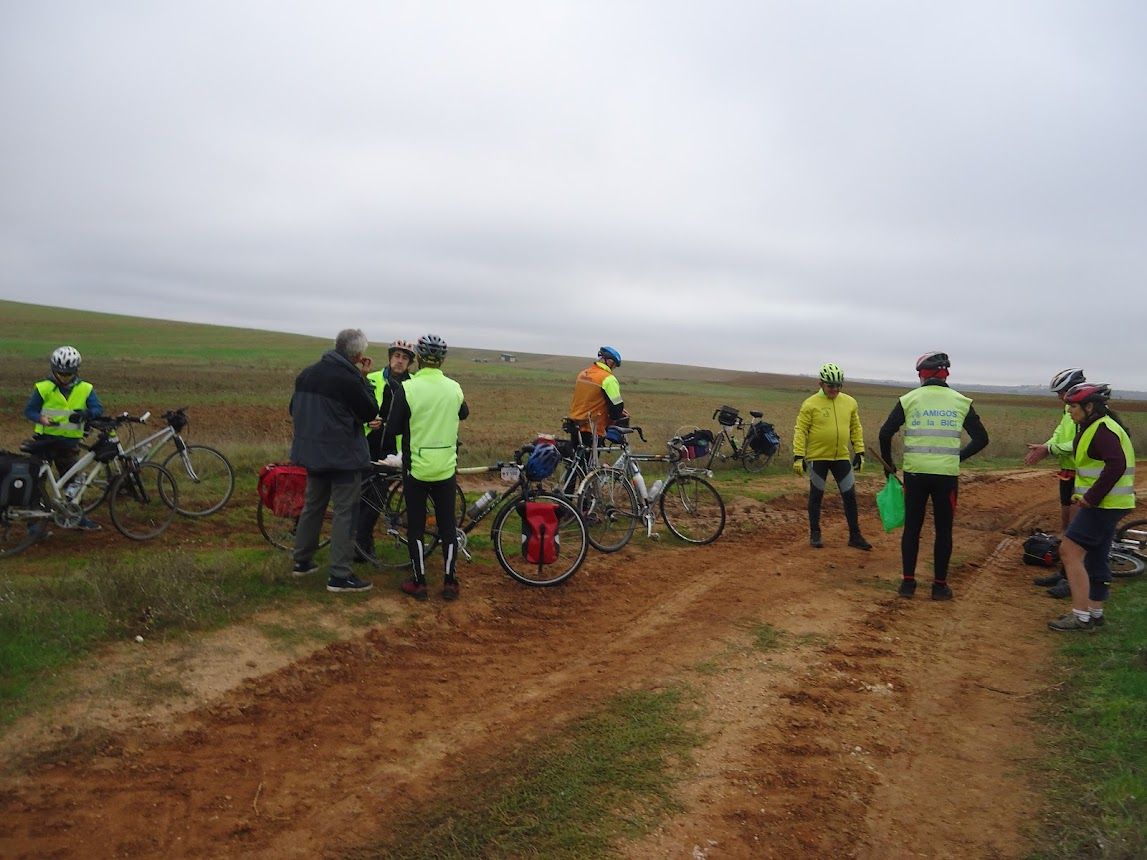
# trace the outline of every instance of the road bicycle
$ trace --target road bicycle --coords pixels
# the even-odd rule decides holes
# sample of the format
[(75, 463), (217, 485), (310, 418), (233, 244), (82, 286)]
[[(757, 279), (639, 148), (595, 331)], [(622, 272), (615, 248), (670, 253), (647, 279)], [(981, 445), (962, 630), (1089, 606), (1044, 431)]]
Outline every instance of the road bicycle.
[[(670, 532), (685, 542), (701, 545), (711, 543), (721, 536), (726, 520), (725, 506), (719, 492), (705, 479), (712, 476), (709, 470), (686, 465), (684, 440), (676, 435), (666, 443), (667, 455), (639, 454), (632, 451), (627, 438), (633, 432), (645, 441), (641, 427), (617, 428), (624, 441), (617, 443), (621, 453), (612, 466), (600, 466), (587, 477), (580, 507), (601, 506), (591, 512), (599, 522), (598, 539), (603, 532), (609, 537), (594, 546), (603, 551), (615, 551), (628, 543), (639, 521), (645, 525), (647, 537), (655, 539), (656, 507)], [(640, 464), (649, 462), (666, 463), (666, 477), (647, 487)]]
[[(768, 466), (779, 449), (779, 440), (772, 425), (764, 421), (762, 412), (753, 410), (749, 413), (753, 420), (747, 425), (734, 408), (723, 406), (714, 411), (713, 418), (717, 420), (721, 429), (714, 435), (705, 469), (711, 470), (716, 459), (739, 461), (746, 471), (756, 474)], [(770, 445), (764, 445), (764, 451), (759, 447), (762, 443), (753, 440), (770, 432), (776, 440)], [(727, 443), (731, 453), (725, 454), (722, 450)]]
[[(360, 505), (367, 505), (379, 514), (375, 529), (381, 525), (383, 532), (382, 541), (374, 541), (374, 553), (371, 548), (356, 545), (356, 549), (362, 556), (382, 567), (403, 567), (409, 565), (409, 557), (404, 545), (399, 545), (392, 538), (394, 533), (406, 534), (406, 519), (402, 475), (398, 469), (375, 462), (362, 483)], [(277, 513), (268, 507), (261, 495), (257, 501), (256, 518), (258, 528), (265, 539), (278, 549), (293, 550), (302, 496), (288, 513)], [(435, 519), (432, 515), (427, 518), (426, 553), (431, 552), (438, 544)], [(329, 545), (332, 514), (329, 508), (324, 517), (320, 532), (319, 549)], [(461, 523), (465, 517), (466, 507), (464, 494), (459, 488), (456, 492), (456, 522)]]
[[(491, 489), (477, 499), (458, 519), (457, 542), (459, 554), (470, 562), (469, 537), (481, 522), (493, 514), (490, 537), (497, 562), (511, 578), (525, 585), (540, 587), (556, 586), (570, 578), (584, 562), (589, 545), (585, 524), (576, 508), (560, 496), (542, 491), (541, 483), (530, 479), (521, 464), (521, 459), (532, 452), (534, 445), (526, 445), (515, 452), (513, 460), (488, 466), (458, 468), (457, 474), (479, 474), (498, 473), (508, 487), (500, 493)], [(556, 556), (547, 562), (542, 554), (534, 561), (529, 560), (526, 552), (528, 501), (554, 505), (557, 523)], [(392, 509), (385, 509), (381, 515), (389, 518), (386, 538), (376, 544), (376, 556), (382, 565), (384, 559), (408, 559), (407, 540), (401, 514)], [(432, 533), (429, 527), (425, 539), (430, 539)], [(389, 566), (403, 566), (398, 561)], [(387, 498), (395, 494), (392, 488)]]
[[(86, 419), (86, 427), (98, 430), (98, 440), (92, 445), (81, 444), (88, 451), (58, 478), (53, 463), (35, 456), (15, 458), (28, 472), (33, 488), (22, 504), (12, 504), (0, 509), (0, 558), (15, 555), (49, 535), (48, 526), (53, 523), (62, 528), (76, 528), (84, 515), (84, 497), (98, 476), (107, 474), (105, 466), (114, 463), (114, 476), (106, 490), (111, 521), (120, 533), (133, 540), (147, 540), (158, 536), (171, 524), (178, 505), (178, 486), (171, 472), (156, 462), (142, 462), (125, 450), (118, 437), (117, 429), (126, 424), (144, 422), (148, 416), (134, 417), (124, 413), (118, 416)], [(44, 441), (39, 437), (21, 446), (24, 451), (40, 451)]]
[(1142, 574), (1147, 567), (1147, 519), (1136, 519), (1123, 524), (1117, 529), (1109, 562), (1113, 577), (1130, 577)]
[[(161, 465), (177, 477), (180, 487), (178, 513), (188, 517), (205, 517), (222, 509), (232, 496), (235, 485), (234, 467), (225, 456), (215, 448), (200, 444), (188, 444), (180, 434), (188, 425), (187, 406), (163, 413), (162, 417), (166, 424), (164, 428), (136, 442), (133, 429), (128, 427), (129, 440), (125, 448), (127, 453), (143, 461), (157, 460), (170, 440), (176, 449), (165, 456)], [(115, 474), (112, 468), (106, 474), (94, 476), (90, 486), (97, 492), (87, 494), (84, 511), (89, 513), (103, 502), (112, 478)], [(150, 414), (146, 412), (139, 423), (145, 423)]]

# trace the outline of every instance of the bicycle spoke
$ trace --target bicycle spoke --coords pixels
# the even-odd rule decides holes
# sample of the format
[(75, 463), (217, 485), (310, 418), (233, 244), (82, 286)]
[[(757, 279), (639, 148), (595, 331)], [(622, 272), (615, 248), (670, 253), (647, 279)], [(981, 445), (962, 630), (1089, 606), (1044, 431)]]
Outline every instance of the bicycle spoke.
[(179, 503), (177, 509), (180, 514), (191, 517), (207, 516), (220, 510), (230, 498), (234, 490), (235, 481), (233, 467), (223, 454), (211, 447), (199, 445), (188, 445), (182, 450), (176, 450), (162, 463), (175, 477), (179, 490)]
[(694, 475), (677, 475), (663, 490), (660, 502), (661, 515), (670, 531), (679, 538), (691, 543), (702, 544), (710, 543), (719, 537), (725, 524), (725, 511), (723, 501), (714, 487), (704, 480)]

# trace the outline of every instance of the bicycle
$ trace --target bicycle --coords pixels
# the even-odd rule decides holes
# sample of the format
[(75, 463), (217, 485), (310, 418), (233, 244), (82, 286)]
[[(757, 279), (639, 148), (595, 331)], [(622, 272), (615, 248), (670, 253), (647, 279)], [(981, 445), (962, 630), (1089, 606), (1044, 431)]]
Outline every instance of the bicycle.
[[(587, 477), (587, 492), (599, 493), (606, 508), (597, 515), (616, 527), (613, 540), (604, 551), (613, 551), (627, 544), (639, 521), (645, 524), (647, 537), (656, 540), (654, 504), (671, 533), (685, 542), (700, 545), (711, 543), (722, 535), (726, 519), (724, 503), (718, 491), (705, 479), (711, 476), (710, 470), (686, 466), (686, 445), (679, 435), (667, 441), (667, 455), (642, 454), (634, 453), (625, 437), (634, 432), (645, 442), (642, 428), (618, 428), (622, 438), (620, 455), (613, 465), (600, 467)], [(648, 489), (640, 467), (641, 462), (667, 463), (667, 475)], [(637, 503), (627, 508), (624, 494), (613, 492), (619, 486), (629, 486)], [(593, 504), (587, 498), (583, 505)]]
[(31, 456), (18, 458), (27, 470), (31, 483), (22, 504), (10, 504), (0, 510), (0, 558), (15, 555), (48, 535), (47, 527), (50, 520), (62, 528), (76, 528), (84, 516), (83, 497), (98, 474), (106, 474), (105, 465), (114, 464), (115, 475), (106, 491), (112, 523), (121, 534), (132, 540), (149, 540), (163, 533), (174, 518), (178, 501), (178, 488), (172, 474), (158, 463), (140, 461), (125, 450), (118, 437), (117, 428), (127, 423), (142, 423), (149, 416), (133, 417), (125, 413), (114, 417), (87, 418), (86, 426), (98, 430), (97, 442), (90, 446), (80, 443), (88, 451), (62, 475), (57, 477), (54, 464), (31, 454), (43, 443), (39, 438), (26, 442), (21, 448)]
[[(356, 548), (361, 555), (376, 562), (378, 566), (399, 568), (409, 566), (411, 561), (404, 542), (390, 539), (396, 534), (404, 533), (406, 528), (406, 510), (402, 475), (399, 469), (375, 463), (363, 483), (360, 504), (368, 506), (378, 513), (378, 522), (386, 523), (385, 538), (374, 543), (373, 549), (356, 544)], [(428, 513), (424, 541), (425, 554), (429, 555), (439, 544), (439, 536), (436, 527), (436, 518)], [(467, 511), (465, 496), (462, 490), (456, 486), (455, 501), (456, 524), (463, 524)]]
[[(154, 459), (170, 440), (176, 448), (162, 462), (162, 466), (179, 477), (181, 483), (180, 502), (176, 509), (179, 514), (189, 517), (204, 517), (219, 511), (231, 498), (235, 485), (234, 467), (223, 454), (213, 447), (200, 444), (188, 444), (180, 434), (188, 425), (187, 406), (165, 412), (162, 417), (168, 426), (136, 443), (133, 437), (126, 449), (127, 453), (143, 461)], [(92, 511), (102, 503), (113, 475), (109, 473), (106, 477), (97, 476), (90, 484), (103, 490), (85, 504), (84, 513)], [(139, 423), (145, 423), (151, 413), (144, 413)]]
[[(751, 473), (759, 472), (769, 465), (780, 446), (780, 440), (772, 424), (764, 421), (762, 412), (753, 410), (749, 413), (753, 420), (748, 426), (735, 408), (722, 406), (715, 410), (712, 417), (717, 421), (722, 429), (714, 435), (705, 469), (712, 470), (714, 462), (718, 457), (722, 461), (730, 459), (740, 462), (744, 469)], [(732, 454), (725, 455), (720, 451), (727, 441)]]
[[(472, 562), (472, 555), (468, 548), (469, 536), (485, 518), (493, 514), (490, 537), (498, 563), (511, 578), (525, 585), (537, 587), (550, 587), (558, 585), (570, 578), (584, 562), (589, 545), (585, 524), (576, 508), (564, 498), (541, 490), (539, 481), (530, 480), (520, 461), (534, 449), (532, 444), (516, 450), (512, 462), (499, 462), (491, 466), (457, 468), (457, 474), (485, 474), (495, 472), (510, 486), (501, 493), (491, 490), (482, 495), (465, 513), (465, 521), (458, 519), (457, 542), (459, 555)], [(526, 502), (540, 502), (554, 505), (558, 529), (556, 545), (558, 549), (554, 560), (546, 561), (543, 556), (535, 561), (529, 561), (526, 554)], [(408, 559), (407, 540), (400, 523), (392, 520), (387, 531), (394, 548), (385, 553), (400, 553)]]
[(1123, 524), (1117, 529), (1109, 559), (1110, 568), (1114, 577), (1130, 577), (1142, 574), (1147, 567), (1147, 519), (1136, 519)]

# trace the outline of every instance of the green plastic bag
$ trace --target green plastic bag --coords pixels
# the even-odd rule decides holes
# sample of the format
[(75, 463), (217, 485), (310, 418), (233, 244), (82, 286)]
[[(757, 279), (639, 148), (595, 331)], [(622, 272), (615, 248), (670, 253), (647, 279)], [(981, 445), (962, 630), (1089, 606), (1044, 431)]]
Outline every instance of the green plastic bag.
[(885, 486), (876, 496), (877, 505), (885, 533), (891, 531), (904, 525), (905, 515), (905, 508), (903, 488), (899, 479), (894, 475), (889, 475)]

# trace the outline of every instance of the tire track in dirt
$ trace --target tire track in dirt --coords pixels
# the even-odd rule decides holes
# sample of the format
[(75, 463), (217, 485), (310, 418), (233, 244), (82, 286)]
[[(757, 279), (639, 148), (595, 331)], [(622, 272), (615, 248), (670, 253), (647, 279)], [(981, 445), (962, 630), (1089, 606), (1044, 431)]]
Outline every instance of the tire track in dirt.
[[(6, 857), (74, 856), (75, 846), (100, 846), (84, 856), (330, 856), (376, 840), (396, 817), (440, 801), (440, 786), (537, 738), (623, 689), (687, 680), (704, 698), (711, 741), (699, 755), (698, 775), (683, 786), (688, 810), (630, 850), (636, 856), (768, 856), (876, 856), (900, 839), (955, 838), (939, 825), (933, 801), (945, 783), (979, 785), (952, 772), (960, 761), (973, 762), (996, 780), (991, 761), (1011, 761), (1008, 749), (976, 737), (976, 728), (1023, 712), (1022, 702), (976, 685), (994, 676), (992, 642), (1006, 641), (1007, 607), (993, 582), (1009, 572), (990, 555), (1001, 530), (1039, 512), (1025, 507), (1032, 481), (970, 481), (963, 489), (957, 546), (970, 560), (953, 578), (958, 599), (950, 604), (898, 601), (890, 591), (898, 576), (898, 541), (884, 535), (871, 555), (844, 549), (839, 512), (826, 505), (826, 550), (807, 547), (802, 495), (734, 511), (738, 525), (711, 548), (633, 547), (613, 557), (595, 556), (565, 588), (522, 590), (487, 564), (467, 567), (460, 604), (411, 606), (388, 594), (377, 597), (396, 621), (240, 687), (210, 706), (180, 718), (166, 731), (117, 732), (101, 745), (4, 781), (0, 803), (0, 854)], [(752, 628), (764, 621), (789, 634), (784, 650), (764, 655), (751, 648)], [(1016, 672), (1039, 662), (1048, 645), (1034, 635)], [(968, 737), (951, 726), (953, 713), (972, 714)], [(1016, 822), (997, 809), (998, 832), (1014, 835)], [(922, 825), (909, 814), (918, 799), (926, 813)], [(720, 668), (710, 675), (697, 668), (707, 660)], [(978, 514), (962, 525), (969, 500)]]

